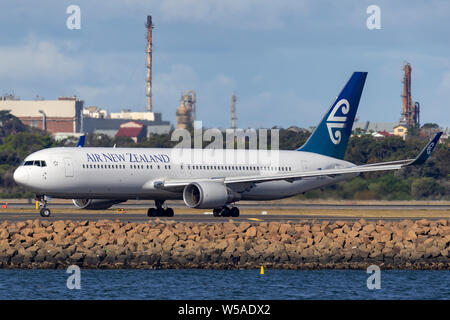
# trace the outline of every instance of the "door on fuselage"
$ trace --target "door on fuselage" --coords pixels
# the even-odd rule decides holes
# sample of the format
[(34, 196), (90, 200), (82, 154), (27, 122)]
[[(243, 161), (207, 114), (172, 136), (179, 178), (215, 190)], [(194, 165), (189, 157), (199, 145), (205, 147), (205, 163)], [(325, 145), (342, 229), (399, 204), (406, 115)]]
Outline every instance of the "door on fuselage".
[(65, 174), (66, 177), (73, 177), (74, 175), (73, 163), (71, 158), (64, 158)]

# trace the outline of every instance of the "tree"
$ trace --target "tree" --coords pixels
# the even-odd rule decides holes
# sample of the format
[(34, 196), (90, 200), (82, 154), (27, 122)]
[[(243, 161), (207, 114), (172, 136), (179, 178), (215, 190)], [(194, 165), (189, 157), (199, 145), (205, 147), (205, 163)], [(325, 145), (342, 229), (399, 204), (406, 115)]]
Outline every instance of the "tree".
[(428, 177), (424, 177), (416, 180), (412, 183), (411, 188), (411, 192), (414, 197), (421, 198), (427, 198), (431, 197), (435, 198), (441, 195), (442, 188), (437, 182), (435, 179)]

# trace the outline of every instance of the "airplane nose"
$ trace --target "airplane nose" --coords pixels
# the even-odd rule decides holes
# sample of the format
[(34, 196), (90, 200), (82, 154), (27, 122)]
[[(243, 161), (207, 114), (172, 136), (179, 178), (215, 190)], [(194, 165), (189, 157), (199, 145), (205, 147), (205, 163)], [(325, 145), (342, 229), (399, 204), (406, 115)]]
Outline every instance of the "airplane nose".
[(27, 170), (26, 170), (22, 167), (18, 167), (14, 172), (14, 173), (13, 177), (15, 182), (20, 185), (25, 185), (28, 180), (29, 176)]

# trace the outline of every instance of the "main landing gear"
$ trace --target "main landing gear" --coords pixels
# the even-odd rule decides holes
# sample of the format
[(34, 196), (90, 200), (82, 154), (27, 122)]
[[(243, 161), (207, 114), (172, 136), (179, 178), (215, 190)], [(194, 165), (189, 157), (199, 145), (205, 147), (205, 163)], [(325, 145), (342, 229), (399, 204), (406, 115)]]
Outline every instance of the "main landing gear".
[(213, 216), (216, 217), (239, 217), (239, 209), (236, 207), (232, 207), (230, 208), (226, 206), (219, 208), (215, 208), (213, 211)]
[(147, 214), (148, 217), (172, 217), (174, 216), (174, 212), (172, 208), (163, 208), (164, 200), (155, 200), (155, 204), (156, 208), (149, 208)]
[(40, 214), (43, 217), (49, 217), (51, 213), (50, 209), (47, 206), (47, 199), (45, 195), (37, 195), (35, 200), (39, 202)]

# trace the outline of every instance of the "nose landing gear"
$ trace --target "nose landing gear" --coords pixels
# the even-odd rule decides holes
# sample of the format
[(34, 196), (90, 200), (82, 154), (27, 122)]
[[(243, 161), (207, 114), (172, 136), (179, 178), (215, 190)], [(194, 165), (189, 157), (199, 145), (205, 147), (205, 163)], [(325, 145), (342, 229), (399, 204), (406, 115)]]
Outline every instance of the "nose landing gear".
[(47, 199), (45, 195), (37, 195), (35, 200), (39, 202), (40, 214), (43, 217), (48, 217), (51, 215), (51, 211), (50, 210), (47, 206)]

